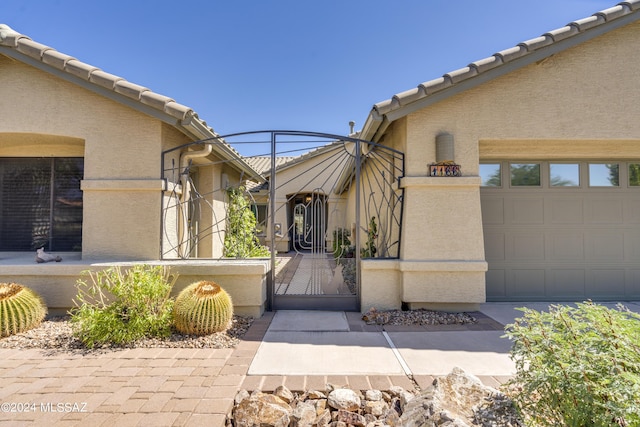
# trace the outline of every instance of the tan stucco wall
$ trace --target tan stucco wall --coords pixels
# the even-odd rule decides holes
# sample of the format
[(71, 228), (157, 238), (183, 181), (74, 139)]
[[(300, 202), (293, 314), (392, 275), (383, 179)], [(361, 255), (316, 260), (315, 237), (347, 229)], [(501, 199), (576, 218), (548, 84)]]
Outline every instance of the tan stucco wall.
[[(176, 227), (166, 229), (164, 248), (161, 248), (161, 236), (162, 202), (171, 196), (172, 185), (165, 186), (161, 178), (179, 179), (179, 174), (169, 170), (172, 162), (177, 168), (181, 151), (177, 150), (165, 157), (165, 172), (162, 171), (162, 151), (189, 143), (188, 138), (175, 128), (131, 108), (49, 74), (0, 55), (0, 70), (3, 80), (0, 90), (0, 156), (73, 156), (84, 157), (84, 179), (80, 186), (83, 192), (83, 235), (82, 256), (86, 259), (143, 260), (159, 259), (163, 251), (171, 255), (169, 248), (176, 243)], [(211, 188), (216, 187), (219, 192), (210, 197), (218, 218), (224, 201), (220, 188), (221, 172), (229, 167), (219, 165), (207, 177)], [(220, 245), (213, 245), (214, 235), (206, 241), (205, 255), (213, 257), (220, 255)], [(167, 220), (176, 216), (176, 212), (165, 212)], [(211, 155), (207, 161), (214, 162), (215, 156)]]
[[(177, 261), (148, 262), (151, 265), (163, 265), (168, 267), (173, 274), (178, 274), (178, 279), (172, 291), (174, 297), (187, 285), (200, 280), (213, 280), (226, 290), (232, 298), (235, 313), (239, 315), (259, 317), (264, 313), (266, 305), (266, 275), (268, 271), (268, 261), (260, 260), (237, 261), (233, 260), (219, 261)], [(116, 266), (128, 268), (133, 263), (91, 263), (79, 260), (79, 254), (62, 254), (64, 260), (60, 263), (35, 264), (24, 259), (11, 261), (1, 258), (0, 282), (19, 283), (29, 287), (39, 293), (43, 298), (51, 314), (64, 314), (74, 306), (73, 300), (77, 293), (76, 284), (79, 279), (88, 280), (87, 271), (100, 271)]]
[[(640, 158), (640, 121), (631, 119), (640, 114), (640, 87), (634, 78), (640, 65), (637, 43), (640, 38), (640, 23), (635, 23), (449, 98), (411, 114), (389, 128), (385, 141), (405, 140), (406, 176), (402, 184), (405, 189), (405, 212), (402, 241), (402, 260), (421, 263), (420, 271), (412, 272), (399, 267), (402, 278), (402, 300), (416, 306), (434, 303), (446, 306), (450, 303), (473, 304), (484, 300), (484, 243), (482, 233), (478, 170), (479, 161), (483, 159)], [(462, 166), (463, 178), (428, 178), (427, 165), (436, 161), (435, 139), (437, 135), (444, 132), (454, 135), (455, 161)], [(452, 262), (451, 267), (433, 268), (443, 261)], [(469, 272), (463, 265), (473, 266)]]

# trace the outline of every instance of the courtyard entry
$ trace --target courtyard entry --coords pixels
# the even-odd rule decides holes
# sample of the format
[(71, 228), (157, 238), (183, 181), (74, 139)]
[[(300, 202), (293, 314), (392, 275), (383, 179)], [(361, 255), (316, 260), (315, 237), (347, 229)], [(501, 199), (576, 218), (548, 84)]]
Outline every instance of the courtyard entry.
[[(163, 257), (189, 259), (243, 259), (259, 257), (268, 259), (271, 267), (267, 283), (267, 307), (272, 310), (293, 309), (342, 310), (355, 311), (360, 309), (359, 269), (362, 258), (399, 258), (403, 190), (397, 185), (404, 171), (404, 158), (402, 153), (374, 143), (344, 136), (299, 131), (265, 131), (234, 134), (197, 142), (163, 153), (164, 175), (167, 185), (163, 214)], [(235, 162), (213, 162), (207, 157), (210, 153), (230, 147), (240, 153), (243, 161), (256, 172), (248, 177)]]

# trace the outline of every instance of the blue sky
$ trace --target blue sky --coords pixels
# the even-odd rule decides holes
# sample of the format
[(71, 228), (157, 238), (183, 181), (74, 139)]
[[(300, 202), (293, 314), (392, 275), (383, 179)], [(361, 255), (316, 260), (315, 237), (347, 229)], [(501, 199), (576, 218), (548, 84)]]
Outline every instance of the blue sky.
[(0, 2), (0, 21), (39, 42), (169, 97), (192, 108), (220, 134), (267, 129), (285, 129), (347, 134), (351, 119), (359, 130), (374, 104), (469, 63), (615, 5), (615, 1), (589, 0), (304, 0), (206, 0), (201, 1), (129, 0), (96, 1), (90, 0), (15, 0)]

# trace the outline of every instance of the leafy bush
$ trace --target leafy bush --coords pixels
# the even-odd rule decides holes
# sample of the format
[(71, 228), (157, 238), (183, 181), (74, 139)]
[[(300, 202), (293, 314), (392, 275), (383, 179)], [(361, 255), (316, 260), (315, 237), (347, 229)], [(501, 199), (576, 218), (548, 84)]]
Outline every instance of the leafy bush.
[(507, 328), (507, 336), (515, 342), (510, 355), (515, 362), (517, 371), (516, 376), (507, 385), (516, 391), (513, 397), (529, 426), (640, 426), (640, 316), (620, 306), (615, 310), (586, 301), (574, 307), (553, 304), (548, 312), (539, 312), (529, 309), (520, 309), (525, 315)]
[(265, 246), (261, 245), (257, 235), (257, 221), (248, 201), (246, 196), (244, 187), (231, 188), (226, 191), (229, 199), (226, 223), (226, 230), (224, 244), (224, 256), (238, 258), (263, 257), (270, 257), (270, 250)]
[(338, 228), (333, 231), (333, 241), (332, 246), (334, 259), (335, 258), (345, 257), (349, 249), (351, 242), (349, 238), (351, 234), (349, 230), (342, 228)]
[(126, 270), (116, 267), (90, 274), (90, 282), (80, 279), (77, 283), (78, 294), (74, 300), (76, 307), (70, 311), (74, 335), (90, 348), (110, 343), (117, 344), (130, 343), (145, 337), (165, 337), (171, 335), (173, 299), (169, 296), (177, 275), (170, 274), (167, 268), (160, 266), (136, 265)]
[(367, 240), (364, 247), (360, 250), (362, 258), (375, 258), (377, 250), (376, 245), (376, 240), (378, 236), (376, 220), (375, 216), (371, 217), (369, 225), (367, 231)]

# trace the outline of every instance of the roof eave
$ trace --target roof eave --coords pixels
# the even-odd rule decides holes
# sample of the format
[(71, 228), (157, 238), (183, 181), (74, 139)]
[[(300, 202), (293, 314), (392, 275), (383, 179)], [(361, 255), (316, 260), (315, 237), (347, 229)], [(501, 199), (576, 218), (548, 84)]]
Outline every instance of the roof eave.
[[(223, 159), (230, 160), (230, 165), (240, 172), (248, 175), (251, 179), (255, 179), (261, 182), (265, 181), (264, 177), (253, 168), (227, 144), (212, 144), (212, 151), (217, 155)], [(175, 126), (183, 132), (196, 140), (205, 140), (220, 139), (218, 135), (202, 121), (195, 117), (179, 121)]]

